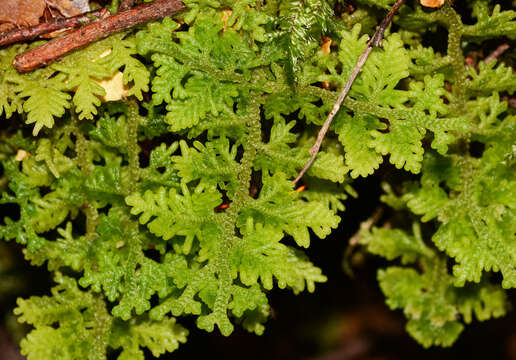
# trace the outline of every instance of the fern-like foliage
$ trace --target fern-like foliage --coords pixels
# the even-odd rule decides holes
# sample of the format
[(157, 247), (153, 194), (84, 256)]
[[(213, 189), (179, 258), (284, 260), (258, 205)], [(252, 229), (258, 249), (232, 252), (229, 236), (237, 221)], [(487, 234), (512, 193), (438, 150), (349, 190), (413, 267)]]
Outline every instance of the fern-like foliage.
[(275, 9), (274, 5), (270, 6), (268, 11), (280, 16), (274, 21), (275, 31), (267, 34), (274, 45), (284, 50), (286, 54), (286, 75), (290, 81), (296, 80), (304, 62), (314, 53), (322, 36), (336, 30), (338, 26), (334, 21), (333, 11), (330, 2), (326, 0), (320, 1), (305, 0), (305, 1), (297, 0), (278, 1)]
[(118, 359), (144, 359), (142, 348), (147, 347), (155, 357), (176, 349), (180, 343), (185, 343), (188, 332), (183, 328), (175, 323), (175, 319), (168, 319), (158, 322), (142, 317), (135, 318), (127, 323), (112, 318), (107, 311), (105, 302), (91, 291), (87, 292), (81, 290), (74, 279), (65, 276), (57, 272), (55, 280), (57, 284), (52, 290), (52, 297), (33, 297), (26, 300), (19, 300), (14, 314), (20, 314), (20, 320), (35, 326), (36, 330), (32, 331), (22, 342), (22, 352), (30, 359), (48, 359), (54, 357), (62, 359), (103, 359), (106, 347), (114, 349), (122, 349)]
[[(29, 359), (104, 359), (115, 349), (119, 359), (143, 359), (145, 346), (156, 356), (175, 349), (186, 340), (187, 331), (175, 322), (177, 317), (194, 316), (198, 328), (230, 335), (236, 323), (257, 334), (263, 333), (270, 310), (266, 292), (276, 287), (310, 292), (327, 279), (302, 251), (316, 238), (324, 239), (339, 225), (352, 178), (371, 175), (384, 161), (418, 176), (416, 180), (396, 188), (383, 198), (392, 207), (418, 216), (411, 234), (403, 222), (396, 228), (375, 228), (363, 230), (359, 240), (370, 252), (402, 263), (380, 271), (378, 277), (391, 309), (404, 309), (409, 333), (425, 346), (452, 344), (467, 323), (503, 315), (508, 307), (503, 288), (516, 287), (515, 218), (515, 117), (502, 96), (514, 93), (515, 79), (511, 67), (494, 60), (477, 68), (464, 66), (462, 38), (478, 45), (493, 37), (514, 37), (514, 13), (474, 1), (472, 13), (477, 22), (466, 26), (449, 3), (429, 14), (407, 4), (395, 20), (400, 31), (387, 35), (382, 48), (374, 50), (338, 114), (320, 153), (303, 180), (308, 189), (294, 187), (291, 180), (309, 159), (316, 127), (322, 124), (368, 40), (368, 30), (379, 21), (375, 7), (387, 9), (394, 1), (360, 1), (359, 24), (347, 14), (336, 16), (336, 1), (234, 1), (188, 0), (179, 20), (166, 19), (92, 44), (43, 69), (20, 76), (11, 66), (12, 58), (27, 47), (18, 45), (0, 50), (0, 116), (19, 120), (17, 128), (33, 123), (33, 137), (22, 131), (1, 133), (0, 156), (3, 169), (0, 203), (19, 209), (19, 213), (5, 218), (0, 226), (0, 238), (23, 244), (25, 258), (36, 266), (46, 265), (57, 283), (48, 296), (19, 300), (16, 311), (22, 321), (35, 327), (20, 345)], [(434, 29), (436, 23), (449, 29), (446, 55), (421, 44), (420, 33)], [(100, 82), (122, 72), (127, 98), (117, 102), (103, 102), (105, 91)], [(331, 36), (331, 52), (318, 50), (324, 36)], [(499, 270), (503, 278), (500, 286), (488, 274)], [(473, 155), (476, 145), (481, 143), (481, 155)], [(455, 262), (449, 273), (447, 261)]]
[(0, 89), (7, 95), (2, 97), (1, 107), (7, 118), (11, 117), (13, 113), (26, 114), (26, 124), (34, 124), (33, 134), (37, 135), (42, 128), (51, 128), (54, 124), (56, 118), (61, 118), (73, 103), (80, 119), (92, 119), (97, 113), (97, 109), (101, 102), (100, 97), (106, 94), (105, 89), (98, 83), (102, 80), (111, 78), (119, 69), (123, 68), (123, 83), (130, 85), (129, 93), (142, 100), (142, 91), (148, 91), (149, 72), (143, 64), (132, 56), (135, 52), (135, 45), (132, 39), (124, 39), (125, 35), (115, 35), (105, 40), (100, 41), (85, 49), (65, 57), (62, 61), (45, 68), (22, 75), (18, 74), (12, 66), (13, 57), (23, 51), (26, 47), (16, 45), (2, 51), (2, 74)]
[[(516, 179), (514, 149), (516, 136), (514, 111), (499, 97), (504, 91), (513, 94), (515, 77), (511, 69), (495, 59), (486, 63), (480, 62), (477, 68), (464, 65), (461, 44), (461, 39), (479, 42), (497, 36), (515, 37), (514, 11), (501, 11), (499, 5), (489, 6), (488, 2), (476, 1), (471, 5), (478, 23), (465, 26), (456, 12), (448, 5), (426, 17), (419, 8), (410, 13), (406, 8), (402, 25), (412, 29), (418, 28), (418, 22), (426, 21), (428, 25), (437, 21), (449, 29), (447, 54), (442, 56), (420, 46), (411, 50), (417, 59), (408, 70), (417, 77), (430, 70), (437, 73), (431, 78), (428, 74), (424, 76), (425, 90), (434, 91), (436, 96), (431, 102), (419, 84), (411, 84), (416, 108), (426, 103), (423, 108), (432, 116), (448, 116), (447, 122), (462, 123), (461, 127), (444, 133), (440, 141), (435, 133), (431, 146), (436, 150), (423, 153), (420, 180), (408, 182), (394, 192), (389, 184), (384, 184), (388, 192), (383, 198), (384, 202), (400, 211), (413, 213), (425, 225), (422, 232), (416, 221), (413, 235), (408, 235), (406, 226), (393, 219), (401, 228), (391, 230), (392, 224), (385, 228), (363, 229), (360, 240), (370, 252), (394, 260), (399, 258), (406, 267), (392, 266), (378, 272), (378, 280), (391, 308), (403, 310), (408, 319), (407, 330), (418, 341), (426, 347), (434, 345), (450, 346), (463, 329), (463, 323), (470, 323), (474, 316), (481, 321), (505, 314), (509, 306), (503, 289), (516, 287), (515, 229)], [(489, 274), (493, 272), (501, 272), (501, 285)], [(443, 90), (443, 79), (451, 82), (451, 92)], [(453, 264), (451, 272), (447, 270), (447, 262)], [(446, 105), (437, 99), (447, 98)]]

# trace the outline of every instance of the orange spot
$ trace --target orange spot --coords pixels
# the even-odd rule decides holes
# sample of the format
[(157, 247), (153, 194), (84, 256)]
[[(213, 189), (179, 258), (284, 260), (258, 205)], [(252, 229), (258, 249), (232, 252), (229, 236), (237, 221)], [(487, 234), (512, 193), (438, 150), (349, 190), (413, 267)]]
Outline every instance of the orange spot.
[[(327, 54), (331, 53), (331, 46), (332, 42), (331, 38), (327, 37), (323, 37), (321, 47), (321, 51)], [(327, 90), (329, 90), (330, 86), (330, 85), (328, 81), (325, 81), (321, 82), (322, 86)]]
[(424, 7), (437, 8), (443, 6), (445, 2), (445, 0), (420, 0), (421, 5), (426, 6)]
[(304, 191), (307, 187), (306, 185), (303, 185), (299, 187), (294, 191), (300, 192)]
[(327, 37), (324, 37), (323, 40), (323, 44), (322, 42), (321, 48), (322, 52), (329, 54), (331, 51), (331, 46), (332, 42), (331, 38)]
[(226, 209), (230, 206), (230, 203), (224, 203), (226, 204), (222, 204), (218, 206), (213, 210), (216, 212), (220, 212)]

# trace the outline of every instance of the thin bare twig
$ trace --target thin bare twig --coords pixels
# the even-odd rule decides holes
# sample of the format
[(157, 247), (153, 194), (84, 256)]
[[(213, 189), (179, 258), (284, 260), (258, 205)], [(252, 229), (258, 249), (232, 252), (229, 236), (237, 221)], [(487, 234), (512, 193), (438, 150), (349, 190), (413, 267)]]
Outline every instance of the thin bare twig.
[(505, 43), (501, 45), (496, 49), (482, 61), (486, 64), (502, 55), (505, 51), (507, 51), (510, 47), (508, 43)]
[(97, 10), (71, 17), (65, 18), (58, 18), (29, 27), (17, 28), (7, 32), (0, 37), (0, 46), (8, 45), (14, 43), (30, 40), (42, 35), (65, 29), (70, 30), (79, 27), (96, 20), (103, 19), (109, 16), (109, 10), (104, 9)]
[(355, 233), (349, 240), (349, 244), (345, 251), (344, 258), (342, 263), (344, 271), (348, 276), (353, 277), (353, 272), (351, 262), (351, 255), (353, 254), (353, 250), (360, 244), (360, 240), (362, 232), (370, 230), (374, 225), (378, 223), (382, 216), (384, 211), (384, 207), (378, 206), (374, 211), (370, 218), (360, 223), (360, 227)]
[(393, 17), (402, 5), (404, 4), (405, 0), (397, 0), (384, 19), (383, 19), (378, 28), (372, 37), (368, 42), (366, 48), (359, 58), (345, 85), (332, 109), (326, 119), (318, 134), (317, 140), (309, 151), (312, 156), (299, 173), (297, 177), (293, 180), (294, 186), (299, 181), (310, 167), (316, 158), (325, 137), (335, 116), (338, 112), (343, 102), (350, 90), (353, 83), (363, 67), (373, 48), (374, 47), (381, 47), (385, 30), (391, 22)]
[(62, 37), (52, 40), (41, 46), (20, 54), (16, 56), (13, 62), (14, 67), (20, 72), (28, 72), (48, 64), (60, 57), (76, 49), (113, 34), (146, 22), (163, 18), (174, 14), (181, 10), (186, 6), (179, 0), (157, 0), (153, 2), (138, 6), (132, 9), (109, 16), (101, 21), (96, 21), (78, 29)]

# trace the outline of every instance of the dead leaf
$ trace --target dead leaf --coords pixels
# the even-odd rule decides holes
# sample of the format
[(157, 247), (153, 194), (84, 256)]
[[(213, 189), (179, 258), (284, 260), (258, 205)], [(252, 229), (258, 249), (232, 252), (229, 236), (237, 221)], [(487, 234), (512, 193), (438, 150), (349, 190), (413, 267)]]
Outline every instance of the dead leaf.
[(19, 161), (19, 162), (23, 161), (23, 160), (31, 155), (30, 153), (22, 149), (19, 149), (15, 157), (15, 161)]
[(38, 24), (40, 18), (43, 14), (46, 6), (45, 0), (0, 0), (0, 29), (4, 30), (18, 26), (19, 27), (25, 27)]
[(46, 0), (47, 4), (51, 7), (57, 10), (65, 17), (69, 17), (79, 15), (86, 12), (90, 11), (89, 0)]
[[(114, 75), (110, 78), (102, 80), (96, 81), (99, 85), (103, 87), (107, 94), (100, 99), (104, 102), (115, 101), (120, 100), (126, 96), (128, 88), (123, 82), (123, 75), (120, 71), (116, 71)], [(111, 53), (111, 49), (106, 50), (106, 51), (99, 55), (99, 58), (103, 58), (107, 56)]]
[(123, 75), (120, 71), (116, 71), (114, 75), (110, 78), (102, 81), (98, 81), (99, 85), (103, 87), (107, 94), (100, 99), (104, 102), (115, 101), (120, 100), (125, 97), (126, 97), (128, 88), (123, 82)]

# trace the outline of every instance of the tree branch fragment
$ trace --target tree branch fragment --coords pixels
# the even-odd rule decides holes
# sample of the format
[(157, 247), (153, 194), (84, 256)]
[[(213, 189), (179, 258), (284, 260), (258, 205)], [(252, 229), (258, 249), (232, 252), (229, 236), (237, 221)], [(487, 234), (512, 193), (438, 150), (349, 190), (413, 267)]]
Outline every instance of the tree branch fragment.
[(67, 30), (77, 28), (93, 21), (104, 19), (110, 14), (108, 10), (104, 9), (97, 10), (71, 17), (65, 18), (57, 18), (34, 26), (18, 28), (7, 32), (0, 37), (0, 46), (8, 45), (13, 43), (31, 40), (41, 35), (48, 34), (60, 30)]
[(316, 158), (325, 137), (331, 125), (334, 118), (338, 112), (344, 100), (348, 94), (356, 78), (361, 71), (371, 52), (374, 47), (381, 47), (385, 30), (391, 22), (393, 17), (406, 0), (397, 0), (396, 2), (382, 21), (374, 34), (368, 42), (366, 48), (359, 58), (336, 102), (331, 110), (318, 134), (317, 140), (309, 151), (312, 155), (298, 175), (293, 181), (294, 185), (300, 180), (310, 167)]
[(151, 3), (141, 5), (129, 10), (112, 15), (84, 26), (62, 37), (52, 40), (41, 46), (20, 54), (16, 56), (13, 62), (14, 67), (21, 73), (34, 70), (50, 63), (62, 56), (72, 51), (113, 34), (133, 27), (140, 24), (170, 16), (185, 8), (184, 4), (179, 0), (157, 0)]

